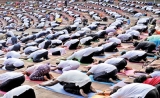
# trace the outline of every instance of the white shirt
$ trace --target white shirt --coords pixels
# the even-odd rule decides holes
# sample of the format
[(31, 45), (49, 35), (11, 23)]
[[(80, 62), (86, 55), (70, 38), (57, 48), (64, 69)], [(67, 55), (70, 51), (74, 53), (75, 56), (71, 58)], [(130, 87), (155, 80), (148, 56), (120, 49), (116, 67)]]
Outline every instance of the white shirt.
[(63, 45), (66, 46), (69, 48), (70, 46), (71, 45), (79, 41), (78, 39), (73, 39), (68, 41)]
[(22, 60), (15, 58), (9, 58), (5, 60), (4, 60), (3, 64), (5, 67), (8, 63), (9, 65), (13, 64), (13, 66), (18, 67), (20, 67), (24, 65), (24, 62)]
[(12, 56), (10, 57), (14, 58), (20, 58), (21, 56), (19, 52), (13, 51), (8, 52), (5, 56), (6, 57)]
[(133, 51), (129, 51), (122, 55), (121, 57), (124, 58), (130, 59), (132, 57), (137, 56), (141, 56), (145, 54), (146, 52), (145, 51), (137, 50), (131, 50)]
[(116, 37), (122, 41), (125, 41), (129, 39), (129, 37), (133, 36), (129, 34), (120, 34)]
[(113, 65), (118, 63), (123, 60), (125, 59), (123, 58), (113, 58), (106, 60), (104, 63), (108, 64), (112, 64)]
[(57, 48), (53, 48), (49, 49), (49, 52), (54, 53), (52, 52), (60, 51), (61, 55), (65, 54), (66, 52), (65, 48), (55, 47)]
[(43, 52), (47, 52), (47, 50), (45, 49), (40, 49), (42, 50), (38, 50), (30, 54), (27, 58), (33, 58), (40, 54), (45, 53)]
[(19, 72), (5, 72), (7, 73), (0, 74), (0, 84), (4, 83), (5, 82), (10, 79), (13, 79), (18, 77), (23, 76), (23, 74)]
[(68, 83), (75, 83), (75, 85), (81, 87), (88, 83), (89, 82), (91, 82), (90, 78), (88, 78), (90, 77), (86, 75), (86, 74), (76, 70), (69, 70), (71, 71), (67, 71), (65, 72), (57, 78), (58, 81), (62, 81)]
[(82, 38), (80, 41), (81, 44), (83, 44), (87, 41), (91, 40), (93, 38), (91, 37), (84, 37), (86, 38)]
[(121, 40), (115, 37), (111, 37), (113, 38), (109, 38), (108, 42), (114, 42), (118, 44), (121, 44)]
[(150, 74), (150, 75), (152, 78), (160, 76), (160, 71), (155, 71)]
[(114, 42), (111, 42), (104, 44), (100, 47), (104, 47), (102, 48), (104, 49), (112, 45)]
[(103, 63), (101, 63), (99, 64), (92, 67), (90, 67), (92, 68), (88, 71), (94, 74), (102, 72), (106, 72), (109, 73), (114, 70), (117, 69), (114, 65)]
[(61, 44), (63, 42), (60, 40), (54, 39), (56, 40), (51, 40), (52, 44), (59, 43), (57, 44)]
[(13, 89), (6, 93), (2, 98), (13, 98), (14, 96), (18, 96), (26, 91), (30, 89), (32, 89), (32, 87), (27, 85), (22, 85), (24, 86), (20, 86)]
[(75, 68), (76, 67), (77, 69), (80, 65), (81, 64), (77, 61), (69, 60), (65, 60), (67, 61), (60, 61), (60, 63), (58, 65), (59, 68), (64, 68), (70, 66), (70, 67), (74, 67)]
[(80, 62), (80, 60), (83, 56), (87, 56), (96, 51), (97, 50), (91, 47), (88, 48), (86, 48), (78, 51), (73, 54), (69, 57), (66, 59), (70, 60), (74, 58), (78, 59)]
[(145, 97), (149, 91), (153, 90), (154, 88), (155, 90), (155, 87), (147, 84), (139, 83), (131, 83), (133, 84), (129, 84), (121, 88), (116, 92), (113, 94), (109, 96), (112, 98), (145, 98)]
[(128, 34), (136, 36), (140, 36), (140, 32), (135, 30), (133, 30), (127, 33)]
[(29, 51), (35, 51), (39, 49), (38, 47), (34, 46), (30, 46), (24, 49), (24, 53), (28, 52)]
[(71, 37), (67, 34), (63, 35), (61, 35), (56, 39), (61, 40), (65, 38), (69, 38)]

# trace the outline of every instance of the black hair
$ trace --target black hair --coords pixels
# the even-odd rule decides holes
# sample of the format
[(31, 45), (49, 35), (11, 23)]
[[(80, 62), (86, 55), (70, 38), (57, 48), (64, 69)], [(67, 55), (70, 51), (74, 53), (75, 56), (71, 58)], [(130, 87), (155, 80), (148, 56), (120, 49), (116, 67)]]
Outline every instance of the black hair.
[(139, 43), (140, 42), (137, 41), (133, 42), (133, 46), (136, 47)]
[(145, 70), (146, 73), (149, 74), (151, 73), (156, 69), (152, 67), (147, 67)]
[(100, 60), (98, 61), (99, 65), (100, 63), (104, 63), (104, 61)]
[(133, 80), (134, 83), (142, 83), (147, 79), (146, 75), (142, 75), (138, 77)]
[(126, 51), (123, 51), (121, 54), (121, 55), (126, 54)]
[(56, 62), (56, 66), (57, 65), (61, 62)]
[(111, 92), (110, 91), (110, 95), (111, 95), (116, 92), (118, 92), (116, 91), (122, 87), (117, 86), (116, 87), (115, 86)]

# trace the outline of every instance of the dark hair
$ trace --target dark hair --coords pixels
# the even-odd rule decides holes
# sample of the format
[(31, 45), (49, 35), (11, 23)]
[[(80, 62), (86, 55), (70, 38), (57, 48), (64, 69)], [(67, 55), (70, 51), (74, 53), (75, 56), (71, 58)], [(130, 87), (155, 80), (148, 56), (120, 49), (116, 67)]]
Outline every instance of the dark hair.
[(121, 54), (121, 55), (126, 54), (126, 51), (123, 51)]
[(116, 87), (115, 86), (111, 92), (110, 91), (110, 95), (111, 95), (116, 92), (118, 92), (116, 91), (122, 87), (117, 86)]
[(56, 62), (56, 66), (57, 65), (61, 62)]
[(139, 43), (140, 42), (137, 41), (133, 42), (133, 46), (136, 47)]
[(100, 60), (98, 61), (99, 65), (100, 63), (104, 63), (104, 61)]
[(147, 79), (146, 75), (142, 75), (138, 77), (133, 80), (134, 83), (142, 83)]
[(145, 72), (148, 74), (152, 73), (155, 69), (156, 68), (150, 67), (146, 67)]

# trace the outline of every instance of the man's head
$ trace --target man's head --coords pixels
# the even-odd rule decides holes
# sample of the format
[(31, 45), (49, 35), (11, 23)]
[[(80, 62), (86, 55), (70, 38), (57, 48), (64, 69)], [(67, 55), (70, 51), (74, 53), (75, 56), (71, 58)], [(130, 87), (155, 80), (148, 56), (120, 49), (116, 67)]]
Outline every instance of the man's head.
[(146, 75), (142, 75), (138, 77), (133, 80), (134, 83), (142, 83), (147, 79)]
[(152, 73), (155, 69), (156, 68), (150, 67), (146, 67), (145, 72), (148, 74)]
[(117, 92), (117, 90), (118, 90), (122, 87), (117, 86), (115, 87), (114, 87), (112, 91), (111, 90), (110, 95), (115, 94), (113, 93)]
[(134, 48), (135, 47), (140, 43), (138, 41), (134, 41), (133, 44)]
[(126, 51), (122, 51), (121, 54), (122, 55), (126, 54)]

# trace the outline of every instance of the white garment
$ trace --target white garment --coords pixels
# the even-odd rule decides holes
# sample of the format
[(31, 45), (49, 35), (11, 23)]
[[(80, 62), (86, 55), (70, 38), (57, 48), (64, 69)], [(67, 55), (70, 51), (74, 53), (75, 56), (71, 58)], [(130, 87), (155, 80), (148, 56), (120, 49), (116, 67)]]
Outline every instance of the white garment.
[(106, 60), (104, 63), (108, 64), (112, 64), (113, 65), (118, 63), (123, 60), (125, 59), (123, 58), (113, 58)]
[(150, 75), (152, 78), (157, 77), (159, 77), (160, 75), (160, 71), (155, 71), (150, 74)]
[(84, 37), (86, 38), (82, 38), (80, 41), (81, 44), (84, 44), (85, 42), (90, 40), (94, 38), (90, 37)]
[(94, 74), (102, 72), (106, 71), (105, 72), (109, 73), (114, 70), (117, 69), (114, 65), (103, 63), (101, 63), (99, 64), (92, 67), (90, 67), (92, 68), (88, 71)]
[(109, 38), (108, 42), (114, 42), (118, 44), (121, 44), (121, 40), (115, 37), (111, 37), (113, 38)]
[(42, 50), (38, 50), (30, 54), (27, 58), (34, 58), (36, 56), (45, 52), (47, 52), (47, 50), (45, 49), (40, 49)]
[(146, 52), (145, 51), (137, 50), (131, 50), (133, 51), (128, 51), (120, 57), (130, 59), (131, 57), (138, 56), (143, 56)]
[(14, 96), (18, 96), (25, 92), (26, 91), (30, 89), (34, 89), (30, 86), (28, 85), (22, 85), (24, 86), (20, 86), (13, 89), (6, 93), (2, 98), (13, 98)]
[(28, 52), (29, 51), (35, 51), (39, 49), (40, 48), (38, 48), (35, 46), (30, 46), (24, 49), (24, 53)]
[(70, 46), (71, 45), (79, 41), (78, 39), (73, 39), (68, 41), (63, 45), (66, 46), (69, 48)]
[(75, 85), (81, 87), (88, 83), (89, 82), (91, 82), (90, 78), (88, 78), (90, 77), (86, 75), (86, 74), (76, 70), (69, 70), (71, 71), (67, 71), (65, 72), (57, 78), (58, 81), (62, 81), (68, 83), (75, 83)]
[(61, 55), (65, 54), (66, 53), (65, 48), (62, 48), (58, 47), (56, 48), (52, 48), (48, 51), (52, 53), (54, 52), (59, 51), (60, 51)]
[(5, 67), (8, 63), (9, 65), (13, 64), (13, 66), (18, 67), (20, 67), (24, 65), (24, 62), (22, 60), (15, 58), (10, 58), (6, 59), (3, 63), (3, 64)]
[(21, 56), (19, 52), (13, 51), (8, 52), (5, 56), (5, 57), (9, 57), (9, 56), (13, 58), (20, 58)]
[(147, 84), (139, 83), (131, 83), (133, 84), (129, 84), (121, 88), (116, 92), (109, 96), (112, 98), (144, 98), (147, 94), (148, 92), (154, 89), (155, 89), (155, 87)]
[(7, 73), (0, 74), (0, 84), (4, 83), (5, 82), (10, 79), (13, 79), (18, 77), (23, 76), (23, 74), (19, 72), (5, 72)]
[(58, 65), (59, 68), (64, 68), (69, 66), (75, 68), (79, 68), (80, 64), (78, 61), (68, 60), (64, 61), (60, 61), (60, 63)]
[(129, 39), (129, 37), (133, 36), (129, 34), (120, 34), (116, 37), (122, 41), (125, 41)]

